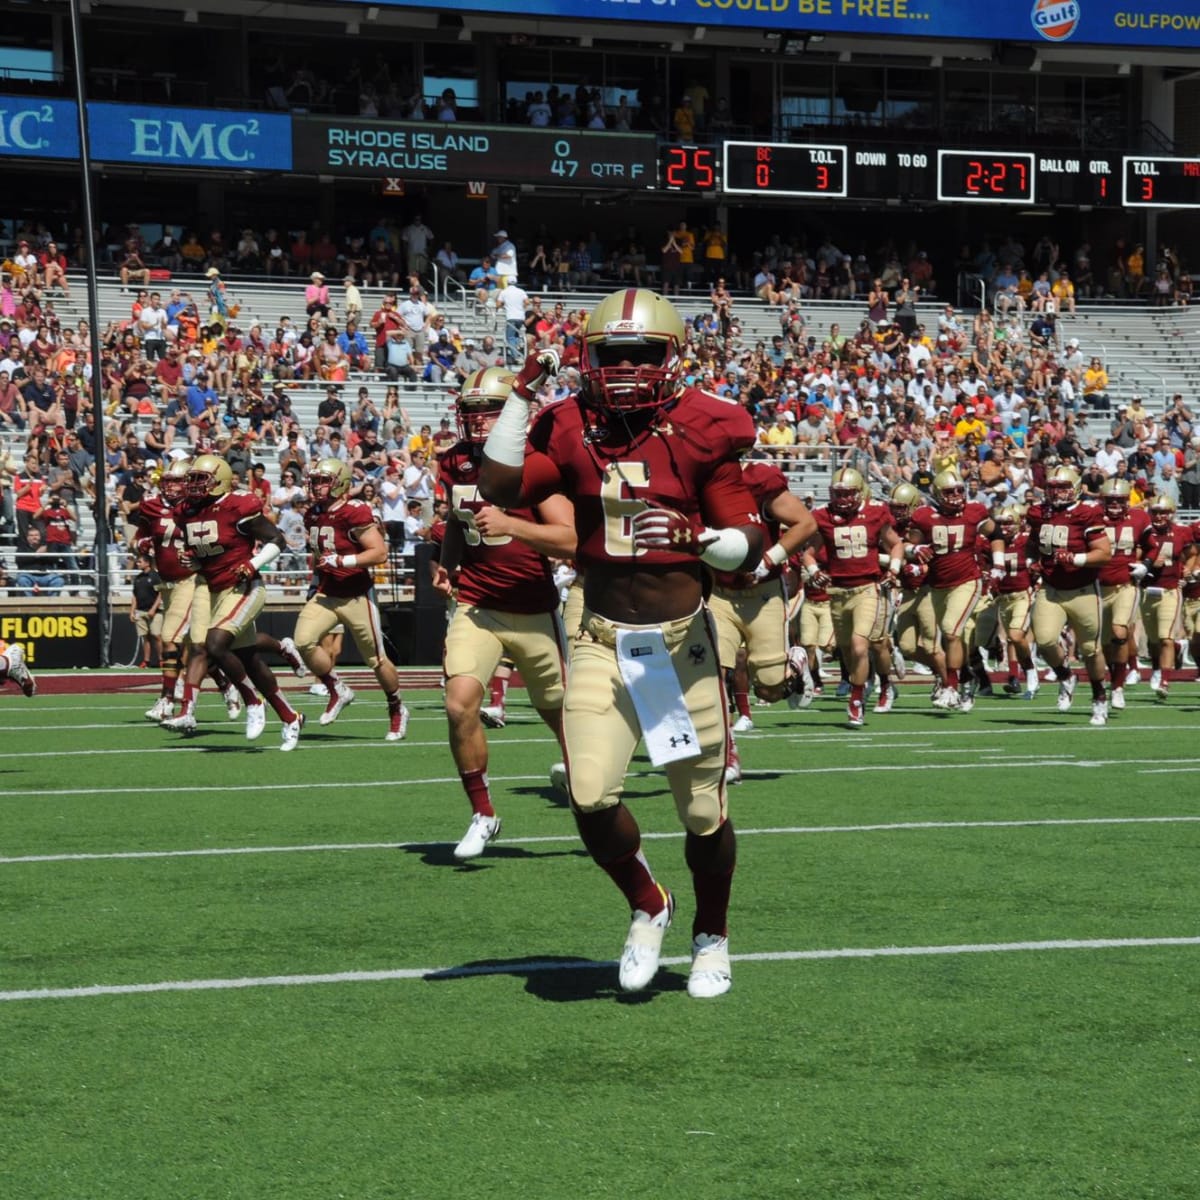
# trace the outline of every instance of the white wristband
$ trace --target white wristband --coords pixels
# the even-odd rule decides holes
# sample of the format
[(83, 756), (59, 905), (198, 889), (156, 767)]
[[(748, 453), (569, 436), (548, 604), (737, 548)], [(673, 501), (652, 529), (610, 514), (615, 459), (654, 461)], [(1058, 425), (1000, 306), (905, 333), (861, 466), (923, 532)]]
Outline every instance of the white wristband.
[(255, 569), (260, 571), (278, 558), (281, 552), (280, 547), (274, 542), (266, 542), (251, 559), (250, 563)]
[(717, 570), (734, 571), (741, 568), (750, 552), (750, 545), (746, 535), (740, 528), (725, 528), (718, 530), (706, 528), (701, 535), (701, 541), (705, 546), (699, 557), (703, 562)]
[(348, 554), (340, 557), (339, 564), (342, 568), (353, 568), (357, 566), (357, 557), (353, 554)]
[(1076, 553), (1073, 557), (1073, 562), (1074, 566), (1080, 568), (1085, 567), (1088, 565), (1086, 553)]
[(1005, 569), (1006, 565), (1006, 561), (1004, 553), (994, 551), (992, 555), (992, 565), (998, 569)]
[(787, 552), (781, 543), (776, 543), (767, 550), (763, 558), (773, 566), (780, 566), (788, 557)]
[(806, 564), (803, 568), (803, 573), (806, 579), (810, 581), (814, 579), (820, 572), (820, 568), (813, 564)]
[(889, 569), (893, 575), (899, 575), (904, 565), (903, 559), (897, 558), (892, 558), (889, 562)]
[(500, 414), (490, 432), (484, 446), (484, 454), (494, 462), (508, 467), (521, 468), (524, 464), (527, 426), (530, 412), (530, 402), (515, 392), (510, 392)]

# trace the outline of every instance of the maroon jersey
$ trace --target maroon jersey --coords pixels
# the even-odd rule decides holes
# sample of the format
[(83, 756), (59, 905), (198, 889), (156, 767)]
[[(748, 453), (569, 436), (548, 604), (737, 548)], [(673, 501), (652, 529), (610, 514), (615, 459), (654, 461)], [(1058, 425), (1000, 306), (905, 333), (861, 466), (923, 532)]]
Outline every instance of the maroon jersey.
[[(450, 502), (450, 521), (459, 524), (462, 540), (462, 549), (457, 586), (458, 603), (505, 612), (531, 614), (550, 612), (558, 608), (560, 600), (547, 559), (526, 544), (508, 535), (484, 537), (476, 526), (475, 514), (488, 505), (478, 492), (479, 463), (470, 444), (462, 442), (444, 454), (440, 462), (440, 477)], [(532, 508), (513, 508), (504, 510), (521, 519), (535, 523), (539, 518)]]
[(1176, 590), (1180, 587), (1181, 575), (1181, 560), (1185, 550), (1196, 541), (1195, 527), (1172, 524), (1166, 531), (1152, 527), (1143, 535), (1141, 544), (1144, 552), (1144, 561), (1151, 567), (1153, 584), (1167, 590)]
[(959, 515), (945, 515), (932, 506), (923, 506), (914, 512), (909, 531), (909, 541), (915, 531), (922, 544), (931, 546), (935, 555), (929, 563), (928, 583), (931, 587), (943, 589), (954, 587), (980, 579), (981, 573), (976, 547), (980, 526), (989, 519), (988, 508), (977, 502), (967, 502)]
[(883, 529), (892, 528), (892, 515), (885, 506), (878, 504), (865, 505), (856, 513), (848, 517), (833, 512), (826, 506), (815, 509), (813, 515), (828, 557), (828, 565), (824, 568), (834, 587), (851, 588), (877, 582), (881, 579), (883, 571), (878, 550)]
[(195, 571), (181, 559), (181, 552), (184, 548), (178, 510), (169, 505), (161, 494), (143, 498), (133, 519), (135, 523), (153, 543), (153, 552), (156, 570), (163, 582), (174, 583), (190, 577)]
[(312, 505), (303, 516), (312, 553), (318, 592), (331, 597), (354, 597), (366, 595), (373, 586), (372, 570), (365, 567), (325, 567), (319, 565), (320, 557), (329, 554), (355, 554), (361, 547), (356, 532), (376, 523), (375, 514), (369, 505), (357, 500), (346, 500)]
[(696, 521), (718, 528), (760, 524), (756, 506), (736, 458), (755, 442), (755, 424), (742, 406), (696, 389), (688, 389), (656, 416), (652, 425), (628, 444), (589, 427), (589, 418), (578, 401), (570, 399), (549, 406), (538, 415), (531, 430), (524, 471), (524, 494), (535, 500), (559, 491), (573, 499), (578, 540), (577, 561), (582, 569), (595, 565), (636, 562), (650, 566), (675, 566), (697, 563), (694, 555), (672, 550), (633, 548), (631, 518), (649, 506), (667, 506)]
[(250, 562), (255, 550), (256, 538), (245, 531), (244, 526), (263, 513), (262, 504), (258, 497), (247, 493), (231, 493), (219, 497), (200, 508), (189, 508), (186, 502), (178, 511), (187, 552), (196, 560), (199, 571), (213, 591), (223, 591), (237, 583), (239, 567)]
[(1028, 536), (1026, 532), (1020, 531), (1011, 543), (1006, 543), (1004, 552), (1005, 566), (1005, 576), (996, 583), (996, 592), (1001, 595), (1015, 594), (1029, 591), (1032, 585), (1026, 555)]
[(1031, 560), (1036, 557), (1040, 562), (1044, 583), (1060, 590), (1073, 590), (1088, 587), (1096, 582), (1100, 568), (1093, 566), (1082, 567), (1060, 563), (1057, 558), (1058, 551), (1069, 551), (1072, 555), (1086, 553), (1094, 542), (1105, 536), (1106, 519), (1100, 505), (1079, 502), (1061, 510), (1045, 505), (1035, 505), (1028, 512), (1030, 530), (1027, 553)]
[(1124, 585), (1131, 583), (1130, 566), (1139, 559), (1138, 548), (1143, 536), (1150, 527), (1150, 517), (1146, 510), (1132, 507), (1121, 521), (1113, 522), (1105, 518), (1105, 531), (1112, 545), (1113, 554), (1111, 560), (1100, 568), (1098, 580), (1104, 586)]
[[(779, 495), (788, 492), (789, 488), (786, 478), (778, 467), (764, 462), (752, 462), (743, 465), (743, 478), (756, 504), (763, 523), (763, 547), (764, 553), (779, 540), (780, 522), (768, 514), (768, 506)], [(737, 590), (757, 585), (751, 572), (732, 572), (716, 571), (714, 575), (719, 586)], [(783, 566), (774, 566), (766, 578), (777, 579), (782, 575)]]

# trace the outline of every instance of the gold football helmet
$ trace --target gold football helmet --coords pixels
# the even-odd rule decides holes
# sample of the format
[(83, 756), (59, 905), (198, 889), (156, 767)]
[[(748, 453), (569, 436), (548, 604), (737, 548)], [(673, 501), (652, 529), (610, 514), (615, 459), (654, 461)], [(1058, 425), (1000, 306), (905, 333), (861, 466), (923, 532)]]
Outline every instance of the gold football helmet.
[(896, 521), (906, 521), (910, 519), (912, 514), (921, 503), (920, 491), (911, 482), (903, 481), (894, 486), (888, 499), (888, 507)]
[(1055, 509), (1066, 509), (1078, 500), (1081, 488), (1080, 476), (1073, 468), (1064, 464), (1059, 464), (1046, 473), (1044, 490), (1049, 506)]
[(596, 409), (623, 411), (648, 410), (662, 406), (678, 389), (682, 373), (682, 352), (687, 339), (685, 325), (671, 301), (645, 288), (629, 288), (613, 293), (601, 300), (591, 314), (584, 339), (584, 352), (580, 365), (584, 398)]
[(857, 513), (864, 502), (864, 489), (868, 488), (866, 495), (869, 496), (869, 489), (863, 476), (857, 469), (843, 466), (832, 475), (829, 490), (829, 509), (838, 515), (851, 516)]
[(346, 463), (338, 458), (330, 457), (319, 461), (309, 476), (308, 487), (311, 499), (318, 503), (344, 496), (352, 487), (352, 473)]
[(945, 515), (956, 515), (962, 512), (966, 504), (966, 486), (961, 476), (955, 470), (945, 470), (936, 475), (931, 487), (931, 492), (937, 509)]
[(1131, 486), (1128, 480), (1110, 477), (1103, 482), (1099, 490), (1102, 504), (1106, 515), (1113, 520), (1119, 520), (1127, 515), (1131, 491)]
[(186, 474), (186, 496), (194, 500), (215, 499), (233, 492), (234, 478), (232, 469), (226, 459), (214, 454), (202, 454), (193, 461)]
[(190, 459), (184, 458), (175, 460), (161, 473), (160, 488), (163, 496), (168, 503), (174, 505), (183, 499), (187, 491), (187, 477), (192, 464)]
[(515, 382), (515, 375), (501, 367), (489, 367), (474, 371), (463, 381), (456, 402), (456, 417), (460, 438), (474, 445), (483, 445)]
[(1016, 506), (1005, 505), (995, 514), (995, 523), (1001, 535), (1006, 542), (1012, 542), (1021, 528), (1023, 518), (1021, 513)]
[(1169, 529), (1176, 515), (1177, 507), (1173, 498), (1165, 495), (1160, 495), (1153, 498), (1148, 507), (1152, 523), (1156, 530), (1163, 531)]

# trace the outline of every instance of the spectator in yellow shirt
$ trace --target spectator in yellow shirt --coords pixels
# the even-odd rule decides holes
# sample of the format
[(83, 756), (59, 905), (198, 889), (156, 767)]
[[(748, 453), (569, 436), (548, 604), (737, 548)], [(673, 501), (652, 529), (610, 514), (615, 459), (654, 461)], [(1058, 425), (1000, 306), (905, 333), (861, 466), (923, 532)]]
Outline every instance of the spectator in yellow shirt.
[(987, 438), (987, 428), (985, 424), (978, 416), (975, 406), (969, 405), (965, 408), (963, 417), (958, 421), (955, 427), (955, 440), (961, 446), (971, 443), (980, 444)]
[(1074, 285), (1071, 281), (1067, 273), (1064, 269), (1052, 286), (1051, 292), (1056, 301), (1057, 311), (1074, 313), (1076, 309)]
[(785, 459), (794, 457), (796, 450), (796, 439), (793, 414), (788, 411), (782, 411), (777, 414), (775, 424), (767, 428), (762, 437), (762, 441), (771, 451), (776, 458)]
[(1100, 358), (1094, 356), (1083, 377), (1083, 397), (1086, 403), (1095, 407), (1107, 407), (1108, 397), (1109, 378)]

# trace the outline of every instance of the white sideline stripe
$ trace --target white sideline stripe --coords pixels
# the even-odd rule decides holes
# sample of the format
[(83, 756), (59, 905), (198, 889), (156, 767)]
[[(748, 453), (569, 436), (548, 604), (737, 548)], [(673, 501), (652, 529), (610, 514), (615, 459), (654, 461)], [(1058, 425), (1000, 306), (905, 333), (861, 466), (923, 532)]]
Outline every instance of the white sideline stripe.
[[(581, 959), (573, 961), (537, 961), (512, 965), (501, 963), (454, 967), (400, 969), (254, 977), (165, 981), (150, 983), (0, 991), (0, 1002), (66, 999), (153, 993), (234, 990), (250, 988), (372, 982), (457, 979), (484, 976), (521, 975), (587, 969), (612, 969), (616, 962)], [(1200, 946), (1200, 937), (1167, 937), (1159, 938), (1081, 939), (932, 946), (847, 948), (732, 954), (730, 960), (741, 963), (783, 962), (1000, 953), (1192, 946)], [(690, 965), (690, 956), (662, 957), (663, 966)]]
[[(977, 821), (934, 821), (851, 825), (738, 828), (739, 837), (769, 835), (816, 835), (820, 834), (1051, 827), (1107, 826), (1161, 824), (1200, 823), (1200, 816), (1159, 816), (991, 820)], [(321, 843), (278, 846), (215, 847), (195, 849), (65, 853), (0, 857), (0, 866), (16, 864), (229, 856), (267, 854), (409, 850), (438, 848), (453, 842), (412, 842)], [(569, 843), (580, 844), (574, 834), (505, 838), (505, 844), (524, 846)], [(642, 840), (669, 840), (683, 838), (683, 832), (644, 832)]]

